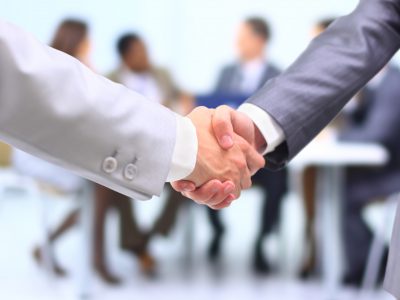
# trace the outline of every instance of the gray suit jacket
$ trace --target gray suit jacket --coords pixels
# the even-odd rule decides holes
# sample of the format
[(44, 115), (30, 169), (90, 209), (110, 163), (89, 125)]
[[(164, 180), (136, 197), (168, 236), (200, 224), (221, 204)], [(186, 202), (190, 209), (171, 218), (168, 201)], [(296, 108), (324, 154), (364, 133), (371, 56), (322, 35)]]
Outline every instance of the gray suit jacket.
[[(285, 134), (286, 141), (267, 157), (268, 165), (273, 168), (282, 167), (316, 136), (338, 113), (350, 98), (376, 74), (391, 58), (400, 47), (400, 0), (361, 0), (354, 12), (337, 20), (322, 34), (313, 41), (307, 49), (289, 69), (280, 76), (268, 82), (260, 91), (250, 98), (249, 102), (259, 106), (270, 114), (282, 128)], [(400, 234), (400, 218), (395, 228), (385, 287), (400, 300)]]
[(148, 199), (153, 195), (161, 193), (169, 171), (176, 137), (176, 121), (177, 115), (164, 107), (153, 103), (142, 96), (122, 86), (94, 73), (70, 56), (39, 43), (35, 38), (16, 27), (0, 20), (0, 139), (27, 152), (73, 171), (82, 176), (136, 199)]
[(264, 87), (247, 101), (259, 106), (269, 113), (283, 129), (286, 137), (286, 143), (268, 156), (268, 165), (272, 168), (282, 167), (302, 149), (334, 118), (352, 96), (364, 86), (390, 59), (400, 47), (400, 0), (361, 0), (355, 11), (349, 15), (341, 18), (335, 22), (322, 34), (314, 40), (303, 54), (281, 75), (269, 81)]

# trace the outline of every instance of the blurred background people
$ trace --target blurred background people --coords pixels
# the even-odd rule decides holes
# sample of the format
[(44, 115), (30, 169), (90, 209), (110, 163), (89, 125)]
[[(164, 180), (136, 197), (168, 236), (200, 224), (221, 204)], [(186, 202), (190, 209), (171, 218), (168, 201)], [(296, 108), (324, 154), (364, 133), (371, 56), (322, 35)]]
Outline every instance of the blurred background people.
[[(304, 195), (303, 195), (306, 218), (306, 225), (305, 223), (306, 233), (305, 239), (306, 241), (306, 253), (303, 264), (299, 272), (299, 278), (306, 279), (314, 274), (316, 263), (316, 243), (314, 230), (315, 218), (315, 198), (317, 170), (313, 167), (308, 167), (303, 174), (303, 185)], [(312, 29), (311, 34), (312, 38), (316, 37), (324, 31), (335, 21), (335, 17), (328, 17), (318, 21)], [(321, 139), (330, 138), (330, 133), (326, 134), (332, 126), (336, 130), (339, 122), (335, 119), (316, 139)]]
[[(89, 67), (91, 67), (90, 62), (90, 56), (91, 46), (88, 26), (86, 22), (76, 19), (66, 19), (60, 24), (55, 33), (51, 46), (56, 49), (64, 52), (78, 59)], [(93, 265), (98, 275), (106, 282), (112, 284), (119, 283), (119, 279), (108, 269), (104, 250), (104, 233), (103, 228), (106, 220), (105, 215), (99, 212), (102, 206), (100, 194), (95, 201), (96, 212), (94, 221), (93, 254), (94, 259)], [(64, 190), (71, 190), (70, 186), (75, 186), (75, 176), (70, 174), (65, 171), (27, 155), (17, 152), (19, 163), (22, 169), (26, 169), (26, 166), (30, 164), (32, 170), (28, 171), (33, 176), (44, 176), (40, 174), (32, 174), (33, 169), (40, 170), (46, 169), (46, 177), (61, 178), (61, 182), (57, 182), (56, 186), (62, 186)], [(74, 208), (56, 228), (49, 233), (49, 241), (52, 245), (69, 230), (75, 226), (79, 219), (80, 210)], [(52, 252), (51, 257), (55, 273), (60, 276), (65, 276), (67, 272), (57, 261), (54, 254)], [(39, 246), (34, 249), (34, 257), (38, 263), (42, 263), (43, 259), (42, 247)], [(97, 196), (103, 188), (96, 184), (95, 188)], [(47, 182), (51, 182), (55, 179), (43, 179)], [(40, 165), (31, 165), (36, 161)]]
[[(90, 48), (89, 28), (86, 22), (76, 19), (66, 19), (60, 23), (60, 24), (56, 30), (50, 46), (58, 50), (66, 53), (74, 57), (89, 66)], [(58, 177), (65, 178), (67, 172), (58, 168), (55, 168), (46, 162), (41, 161), (27, 154), (23, 154), (17, 151), (14, 158), (17, 162), (17, 164), (22, 165), (17, 161), (24, 160), (24, 170), (28, 160), (31, 165), (36, 160), (39, 166), (30, 165), (32, 170), (28, 170), (27, 173), (35, 177), (40, 176), (42, 181), (50, 181), (46, 178), (44, 178), (39, 174), (32, 174), (33, 169), (46, 169), (46, 177)], [(70, 212), (60, 224), (60, 225), (50, 232), (48, 238), (50, 243), (53, 244), (70, 229), (77, 223), (79, 215), (79, 209), (75, 209)], [(60, 276), (65, 276), (67, 272), (57, 261), (53, 253), (51, 253), (52, 264), (54, 268), (55, 273)], [(34, 249), (34, 257), (38, 263), (42, 263), (43, 258), (42, 251), (42, 247), (39, 246)], [(65, 187), (67, 185), (63, 184), (61, 185)], [(60, 184), (56, 184), (58, 187)]]
[[(400, 87), (398, 83), (400, 79), (400, 71), (395, 67), (389, 65), (380, 72), (360, 93), (358, 107), (349, 114), (347, 126), (341, 132), (339, 138), (343, 141), (376, 143), (384, 146), (388, 151), (390, 158), (385, 166), (377, 168), (348, 168), (347, 173), (345, 194), (343, 207), (344, 225), (343, 230), (345, 246), (346, 264), (347, 268), (343, 280), (344, 284), (361, 285), (372, 240), (372, 234), (362, 215), (363, 209), (374, 200), (384, 200), (388, 197), (400, 191), (400, 141), (397, 134), (400, 130), (400, 121), (398, 117), (400, 113)], [(388, 252), (387, 248), (385, 258), (380, 265), (380, 280), (383, 280)]]
[(143, 95), (150, 100), (160, 103), (179, 113), (186, 115), (193, 109), (193, 97), (178, 87), (167, 70), (163, 68), (155, 66), (151, 63), (144, 40), (138, 35), (134, 33), (127, 33), (119, 38), (117, 45), (117, 50), (121, 64), (108, 76), (111, 80), (120, 83), (133, 90)]
[[(377, 168), (347, 168), (346, 173), (346, 184), (343, 201), (343, 230), (345, 261), (345, 272), (342, 279), (343, 283), (354, 286), (361, 286), (372, 241), (372, 232), (364, 220), (362, 212), (372, 201), (383, 200), (400, 191), (400, 168), (399, 164), (400, 148), (400, 143), (396, 133), (400, 128), (400, 123), (395, 115), (400, 113), (400, 90), (397, 84), (400, 73), (395, 66), (387, 66), (354, 98), (340, 115), (339, 121), (335, 121), (330, 127), (337, 132), (338, 137), (341, 141), (379, 144), (385, 147), (390, 155), (390, 159), (385, 166)], [(307, 277), (314, 272), (315, 265), (315, 239), (313, 231), (315, 214), (316, 169), (310, 168), (304, 173), (305, 208), (307, 218), (306, 231), (310, 252), (301, 271), (301, 277)], [(318, 22), (312, 33), (317, 35), (327, 28), (335, 19), (331, 18)], [(386, 248), (385, 257), (380, 266), (380, 280), (383, 280), (388, 252)], [(328, 133), (321, 133), (322, 139)]]
[[(141, 37), (134, 33), (127, 33), (119, 38), (116, 48), (120, 59), (120, 65), (108, 77), (115, 82), (120, 83), (137, 92), (143, 95), (151, 101), (159, 102), (178, 112), (187, 113), (192, 109), (193, 105), (192, 97), (178, 88), (167, 70), (154, 66), (151, 62), (144, 42)], [(133, 202), (125, 196), (109, 189), (103, 187), (99, 190), (98, 197), (100, 200), (98, 207), (98, 217), (105, 214), (109, 206), (113, 206), (117, 207), (120, 217), (121, 230), (120, 233), (121, 248), (126, 251), (130, 252), (138, 258), (143, 273), (147, 275), (153, 275), (156, 270), (156, 262), (149, 249), (149, 244), (153, 238), (159, 235), (163, 236), (167, 236), (175, 223), (179, 209), (187, 199), (175, 191), (167, 185), (166, 190), (168, 197), (163, 208), (158, 217), (154, 222), (152, 228), (148, 231), (140, 228), (133, 213), (134, 207)], [(99, 244), (94, 247), (101, 246), (100, 249), (105, 249)], [(100, 239), (96, 240), (101, 243)], [(99, 261), (102, 260), (100, 255)]]
[[(216, 88), (215, 93), (225, 95), (227, 100), (232, 95), (244, 95), (244, 99), (251, 95), (264, 85), (267, 81), (280, 74), (280, 70), (270, 62), (268, 55), (268, 47), (271, 37), (271, 30), (269, 24), (262, 18), (256, 17), (252, 17), (245, 20), (240, 26), (237, 36), (236, 44), (238, 57), (236, 62), (222, 69)], [(254, 245), (253, 268), (258, 273), (267, 274), (271, 271), (271, 267), (264, 253), (263, 244), (265, 237), (275, 229), (279, 219), (281, 203), (283, 198), (287, 191), (287, 175), (285, 170), (272, 173), (266, 170), (260, 170), (253, 178), (254, 185), (261, 187), (264, 193), (264, 202), (260, 217), (259, 231)], [(225, 229), (222, 221), (220, 212), (208, 209), (209, 218), (212, 225), (213, 232), (213, 236), (209, 246), (209, 258), (213, 261), (219, 258), (221, 251), (222, 241)]]
[[(57, 221), (48, 234), (53, 247), (50, 254), (55, 273), (65, 275), (64, 264), (70, 275), (62, 281), (49, 284), (35, 266), (46, 258), (41, 244), (34, 248), (35, 260), (25, 252), (43, 236), (42, 215), (35, 213), (37, 202), (14, 169), (9, 168), (10, 147), (0, 144), (0, 242), (5, 246), (0, 254), (0, 287), (2, 298), (37, 299), (63, 297), (66, 290), (75, 290), (75, 284), (92, 286), (93, 298), (128, 299), (133, 296), (151, 298), (226, 298), (234, 294), (247, 299), (259, 299), (261, 294), (274, 299), (327, 298), (324, 271), (321, 278), (324, 283), (301, 284), (297, 280), (298, 271), (305, 277), (315, 274), (316, 257), (321, 258), (321, 267), (326, 265), (329, 273), (337, 260), (325, 261), (315, 244), (314, 225), (316, 201), (315, 189), (317, 178), (316, 168), (308, 168), (304, 175), (304, 195), (289, 195), (281, 206), (287, 187), (285, 170), (278, 173), (258, 172), (253, 182), (263, 194), (252, 191), (243, 193), (244, 201), (236, 202), (228, 211), (215, 212), (195, 207), (188, 216), (190, 222), (171, 231), (186, 200), (166, 186), (163, 199), (141, 204), (101, 186), (94, 186), (94, 203), (91, 263), (101, 281), (74, 278), (82, 270), (81, 257), (85, 249), (77, 240), (78, 226), (74, 227), (82, 214), (70, 201), (52, 201), (47, 209), (51, 210), (50, 221)], [(109, 75), (111, 79), (145, 95), (149, 100), (164, 104), (181, 114), (189, 113), (193, 107), (193, 98), (180, 87), (185, 86), (199, 95), (212, 90), (206, 97), (212, 107), (221, 103), (236, 107), (281, 71), (275, 65), (288, 66), (310, 41), (310, 23), (324, 16), (347, 14), (356, 6), (358, 0), (314, 1), (312, 5), (298, 5), (298, 1), (288, 0), (287, 5), (272, 1), (235, 1), (235, 7), (227, 9), (228, 1), (214, 1), (211, 6), (203, 1), (155, 1), (124, 0), (118, 3), (118, 14), (109, 14), (112, 4), (90, 1), (84, 4), (68, 0), (33, 2), (13, 0), (1, 9), (0, 17), (17, 24), (43, 41), (52, 40), (52, 46), (73, 56), (92, 68), (91, 61), (102, 72), (113, 70)], [(343, 113), (316, 139), (317, 144), (332, 140), (336, 143), (366, 141), (383, 145), (390, 153), (391, 160), (382, 168), (349, 168), (343, 198), (343, 209), (339, 215), (345, 254), (343, 281), (352, 285), (337, 291), (346, 298), (354, 298), (354, 289), (360, 282), (371, 241), (371, 231), (364, 221), (364, 210), (369, 204), (399, 191), (399, 148), (393, 132), (397, 132), (398, 90), (394, 83), (399, 81), (398, 70), (390, 64), (348, 105)], [(43, 194), (52, 200), (60, 197), (47, 193), (49, 188), (63, 191), (61, 198), (74, 198), (69, 193), (84, 185), (92, 184), (58, 168), (17, 151), (14, 155), (14, 168), (37, 180), (46, 190)], [(67, 18), (54, 33), (54, 25), (71, 13), (82, 16), (94, 25), (89, 34), (86, 22)], [(325, 17), (312, 30), (313, 37), (325, 30), (334, 19)], [(233, 24), (240, 22), (233, 50), (229, 46)], [(139, 28), (146, 40), (136, 33), (128, 32), (122, 36), (115, 35), (131, 27)], [(336, 231), (326, 227), (317, 229), (324, 239)], [(278, 272), (260, 280), (256, 275), (275, 271), (275, 266), (286, 276), (282, 277)], [(387, 295), (379, 291), (371, 294), (371, 299), (387, 300)], [(266, 239), (280, 223), (279, 239)], [(303, 254), (303, 225), (305, 220), (307, 250)], [(380, 221), (379, 211), (374, 211), (376, 220), (365, 219), (373, 226)], [(205, 263), (211, 259), (212, 263), (223, 259), (222, 268), (213, 269), (214, 264)], [(272, 23), (276, 39), (271, 44), (271, 30), (265, 18)], [(234, 49), (237, 55), (232, 63), (225, 65), (227, 57), (232, 57)], [(108, 285), (120, 283), (124, 279), (127, 284), (116, 289)], [(304, 197), (305, 219), (299, 201)], [(90, 51), (92, 42), (96, 43), (96, 51)], [(181, 247), (185, 247), (185, 255), (183, 260)], [(151, 46), (151, 57), (146, 45)]]

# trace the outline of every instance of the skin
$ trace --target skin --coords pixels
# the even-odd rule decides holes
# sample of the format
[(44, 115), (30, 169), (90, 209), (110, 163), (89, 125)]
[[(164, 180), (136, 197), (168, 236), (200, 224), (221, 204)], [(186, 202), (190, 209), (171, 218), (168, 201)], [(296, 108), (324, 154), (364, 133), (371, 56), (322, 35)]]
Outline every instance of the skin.
[[(218, 142), (222, 148), (227, 150), (234, 146), (234, 135), (237, 134), (247, 141), (253, 148), (256, 152), (261, 153), (266, 147), (266, 141), (258, 129), (251, 120), (245, 115), (226, 106), (221, 106), (215, 110), (212, 120), (212, 127)], [(227, 207), (237, 198), (237, 194), (230, 194), (232, 185), (234, 185), (236, 191), (238, 188), (238, 184), (230, 180), (226, 181), (212, 180), (200, 186), (191, 181), (188, 177), (187, 179), (172, 183), (173, 188), (178, 191), (183, 193), (186, 197), (194, 199), (198, 203), (207, 205), (215, 209), (221, 209)], [(266, 49), (268, 45), (268, 41), (256, 34), (248, 23), (244, 22), (240, 26), (237, 34), (236, 47), (239, 60), (244, 63), (250, 61), (264, 57)], [(251, 175), (255, 174), (255, 172), (253, 168)], [(217, 205), (213, 204), (220, 203)]]
[[(238, 146), (236, 144), (235, 136), (239, 136), (243, 139), (246, 140), (252, 151), (247, 150), (247, 163), (249, 167), (250, 176), (255, 174), (260, 168), (264, 167), (265, 161), (259, 153), (265, 149), (267, 144), (261, 133), (251, 120), (245, 115), (226, 106), (221, 106), (214, 111), (211, 123), (213, 132), (220, 147), (228, 151), (233, 148)], [(197, 203), (207, 205), (214, 209), (221, 209), (227, 207), (241, 194), (237, 192), (239, 186), (238, 182), (234, 180), (222, 180), (216, 177), (212, 177), (218, 180), (211, 180), (200, 186), (193, 181), (190, 177), (183, 180), (172, 183), (173, 188), (179, 192), (181, 192), (187, 197), (195, 200)], [(251, 187), (248, 185), (241, 185), (239, 189)], [(232, 184), (237, 193), (232, 194)], [(199, 153), (200, 158), (203, 153)]]
[(238, 198), (242, 189), (246, 189), (251, 187), (251, 176), (255, 174), (265, 163), (264, 159), (255, 149), (255, 144), (249, 143), (248, 140), (255, 141), (256, 133), (251, 121), (249, 124), (242, 114), (236, 112), (225, 106), (215, 111), (202, 107), (197, 108), (188, 116), (192, 121), (196, 128), (199, 145), (197, 160), (194, 171), (185, 180), (172, 184), (174, 188), (193, 200), (199, 204), (203, 204), (215, 209), (220, 209), (229, 205), (234, 200)]
[(77, 51), (76, 58), (85, 64), (85, 65), (90, 66), (89, 59), (92, 47), (89, 37), (86, 37), (80, 44), (78, 47)]
[(151, 65), (148, 53), (147, 48), (143, 41), (140, 40), (130, 44), (129, 51), (128, 51), (123, 58), (124, 62), (124, 64), (129, 67), (128, 68), (134, 72), (138, 73), (142, 73), (150, 71)]
[(236, 47), (238, 55), (240, 61), (247, 62), (264, 56), (267, 45), (267, 41), (261, 37), (254, 33), (251, 27), (246, 23), (242, 23), (239, 28), (236, 41)]

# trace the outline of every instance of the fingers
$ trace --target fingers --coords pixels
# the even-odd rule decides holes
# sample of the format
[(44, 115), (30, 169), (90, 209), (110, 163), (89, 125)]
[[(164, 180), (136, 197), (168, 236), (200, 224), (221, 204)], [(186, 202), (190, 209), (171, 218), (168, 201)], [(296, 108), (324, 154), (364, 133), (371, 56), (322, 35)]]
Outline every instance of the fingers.
[(242, 175), (241, 182), (241, 188), (242, 190), (249, 189), (252, 185), (251, 175), (248, 169), (246, 169)]
[(172, 188), (178, 192), (191, 192), (195, 190), (196, 188), (195, 184), (193, 182), (185, 180), (179, 180), (181, 181), (171, 182), (171, 186), (174, 187)]
[(233, 145), (233, 139), (234, 133), (231, 116), (231, 112), (233, 111), (230, 107), (226, 106), (219, 106), (214, 112), (212, 119), (212, 126), (216, 137), (221, 147), (225, 149), (230, 149)]
[(244, 156), (245, 161), (251, 177), (252, 176), (257, 172), (257, 171), (265, 166), (265, 160), (263, 156), (252, 146), (245, 140), (240, 136), (235, 135), (234, 142), (234, 143), (238, 145)]
[(230, 195), (220, 203), (219, 204), (214, 206), (211, 206), (209, 207), (215, 210), (221, 210), (221, 209), (229, 207), (234, 200), (235, 200), (235, 196), (231, 194), (232, 195)]
[(251, 176), (252, 176), (259, 170), (265, 166), (265, 159), (255, 148), (251, 147), (247, 147), (246, 151), (244, 153), (246, 157), (247, 165)]
[(219, 205), (229, 197), (232, 198), (232, 202), (236, 198), (234, 194), (233, 193), (235, 190), (235, 186), (232, 181), (228, 181), (223, 183), (223, 188), (219, 190), (216, 194), (208, 200), (205, 204), (212, 208), (213, 208)]
[(234, 191), (235, 187), (233, 183), (229, 181), (222, 183), (218, 180), (211, 180), (195, 190), (191, 192), (183, 192), (182, 194), (187, 197), (195, 201), (196, 203), (205, 205), (214, 206), (218, 205), (228, 197)]

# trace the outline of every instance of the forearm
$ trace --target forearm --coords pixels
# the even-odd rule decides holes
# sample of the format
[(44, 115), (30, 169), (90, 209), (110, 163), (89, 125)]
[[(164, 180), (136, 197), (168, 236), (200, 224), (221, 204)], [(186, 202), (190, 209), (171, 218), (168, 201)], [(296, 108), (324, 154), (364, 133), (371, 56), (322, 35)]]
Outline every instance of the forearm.
[(264, 110), (274, 119), (284, 132), (286, 145), (280, 148), (286, 148), (287, 153), (271, 153), (269, 157), (277, 162), (277, 166), (283, 166), (286, 160), (291, 159), (324, 128), (337, 114), (351, 97), (363, 86), (383, 67), (398, 49), (400, 45), (400, 2), (393, 0), (372, 1), (368, 0), (362, 0), (357, 8), (353, 13), (338, 20), (325, 32), (312, 42), (308, 48), (290, 68), (280, 76), (270, 81), (248, 101)]
[[(76, 172), (80, 175), (134, 198), (145, 199), (161, 192), (170, 169), (176, 137), (176, 115), (167, 109), (153, 103), (139, 95), (94, 73), (74, 59), (39, 43), (33, 37), (14, 26), (0, 21), (0, 105), (0, 138), (7, 142), (26, 151)], [(105, 159), (114, 157), (117, 164), (108, 168), (104, 165)]]

